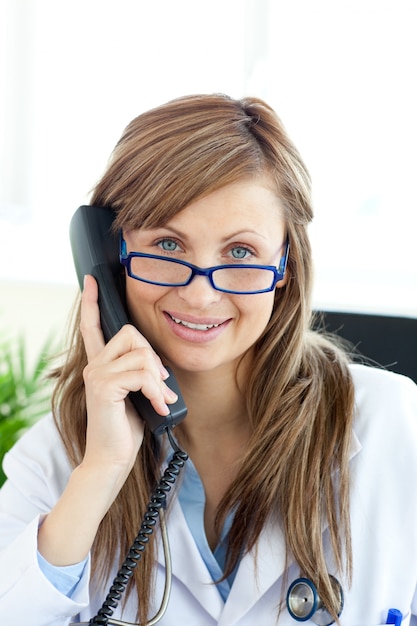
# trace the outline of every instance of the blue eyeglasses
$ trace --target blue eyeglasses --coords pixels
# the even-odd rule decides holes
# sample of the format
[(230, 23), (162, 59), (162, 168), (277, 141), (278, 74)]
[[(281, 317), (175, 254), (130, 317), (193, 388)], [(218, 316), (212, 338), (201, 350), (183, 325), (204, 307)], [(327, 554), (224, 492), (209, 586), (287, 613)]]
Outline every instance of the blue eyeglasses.
[(215, 266), (208, 268), (202, 268), (181, 260), (168, 258), (163, 256), (137, 252), (127, 253), (125, 240), (120, 233), (120, 263), (126, 267), (128, 276), (137, 280), (154, 285), (175, 287), (186, 286), (198, 275), (207, 277), (211, 285), (215, 290), (227, 293), (244, 295), (264, 293), (272, 291), (278, 282), (284, 278), (289, 254), (289, 240), (285, 244), (285, 251), (279, 262), (278, 268), (270, 265), (230, 264)]

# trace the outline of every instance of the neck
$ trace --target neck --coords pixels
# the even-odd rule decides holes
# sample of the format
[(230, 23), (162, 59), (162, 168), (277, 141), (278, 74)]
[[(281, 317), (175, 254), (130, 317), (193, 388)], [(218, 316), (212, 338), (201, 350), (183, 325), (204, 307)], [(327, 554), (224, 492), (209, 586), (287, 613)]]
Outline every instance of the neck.
[(218, 541), (218, 532), (215, 521), (219, 505), (236, 476), (250, 436), (250, 427), (246, 407), (245, 395), (241, 390), (246, 390), (246, 377), (241, 367), (237, 381), (236, 368), (231, 368), (195, 373), (176, 371), (178, 381), (188, 408), (188, 414), (184, 421), (177, 427), (176, 432), (180, 445), (189, 455), (202, 481), (205, 494), (204, 523), (207, 539), (213, 550)]
[(179, 433), (184, 444), (188, 449), (201, 446), (202, 442), (207, 446), (215, 446), (220, 449), (225, 445), (229, 445), (233, 440), (240, 441), (243, 434), (248, 434), (249, 428), (245, 397), (243, 393), (245, 376), (242, 371), (237, 379), (235, 370), (225, 371), (221, 369), (213, 371), (193, 373), (181, 371), (177, 373), (177, 379), (184, 396), (188, 411), (187, 417), (179, 428)]

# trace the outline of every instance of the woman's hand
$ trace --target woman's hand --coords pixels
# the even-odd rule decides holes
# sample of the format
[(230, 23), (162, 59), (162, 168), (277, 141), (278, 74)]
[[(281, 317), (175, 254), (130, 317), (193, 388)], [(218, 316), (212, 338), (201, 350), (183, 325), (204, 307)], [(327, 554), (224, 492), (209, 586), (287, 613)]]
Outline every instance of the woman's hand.
[(157, 412), (166, 415), (169, 411), (166, 403), (173, 402), (178, 398), (164, 383), (167, 373), (160, 360), (144, 337), (132, 326), (126, 325), (109, 343), (105, 344), (100, 324), (97, 285), (93, 277), (87, 275), (82, 297), (81, 316), (81, 330), (86, 350), (88, 361), (84, 374), (87, 408), (87, 437), (85, 454), (82, 463), (74, 470), (62, 495), (39, 529), (38, 538), (38, 550), (53, 565), (68, 565), (82, 561), (88, 553), (94, 541), (100, 522), (113, 502), (124, 483), (134, 463), (143, 438), (144, 425), (127, 397), (129, 392), (141, 390), (150, 401)]
[(82, 297), (81, 314), (81, 329), (88, 360), (88, 364), (84, 371), (88, 421), (86, 450), (83, 464), (118, 468), (123, 473), (129, 472), (134, 462), (143, 438), (143, 423), (127, 397), (129, 392), (140, 390), (151, 402), (155, 410), (162, 415), (167, 415), (169, 411), (167, 404), (175, 401), (177, 397), (164, 382), (168, 375), (159, 358), (147, 340), (131, 325), (125, 326), (105, 345), (100, 323), (100, 314), (98, 304), (98, 290), (96, 282), (92, 276), (86, 276)]

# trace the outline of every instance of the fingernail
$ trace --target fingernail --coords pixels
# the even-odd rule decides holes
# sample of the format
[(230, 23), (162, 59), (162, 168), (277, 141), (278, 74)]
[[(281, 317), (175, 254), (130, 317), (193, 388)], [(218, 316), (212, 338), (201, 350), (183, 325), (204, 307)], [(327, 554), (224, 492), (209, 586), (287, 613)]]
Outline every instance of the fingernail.
[(167, 386), (166, 386), (168, 391), (168, 395), (169, 399), (173, 402), (177, 401), (178, 397), (178, 395), (171, 389)]
[(164, 381), (168, 378), (169, 378), (170, 375), (167, 369), (161, 364), (160, 366), (160, 370), (161, 376)]

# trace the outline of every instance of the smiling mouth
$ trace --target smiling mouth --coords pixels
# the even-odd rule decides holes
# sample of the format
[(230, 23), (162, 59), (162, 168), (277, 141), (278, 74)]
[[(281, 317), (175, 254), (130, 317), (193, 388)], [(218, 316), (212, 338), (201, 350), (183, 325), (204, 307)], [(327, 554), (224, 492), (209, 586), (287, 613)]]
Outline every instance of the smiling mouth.
[(188, 322), (174, 317), (170, 315), (171, 319), (177, 324), (194, 330), (205, 331), (212, 330), (210, 329), (216, 328), (221, 325), (220, 323), (216, 324), (200, 324)]

